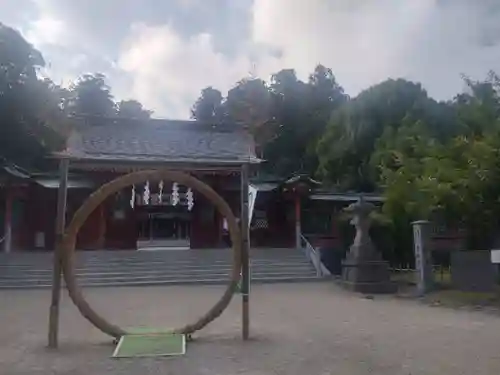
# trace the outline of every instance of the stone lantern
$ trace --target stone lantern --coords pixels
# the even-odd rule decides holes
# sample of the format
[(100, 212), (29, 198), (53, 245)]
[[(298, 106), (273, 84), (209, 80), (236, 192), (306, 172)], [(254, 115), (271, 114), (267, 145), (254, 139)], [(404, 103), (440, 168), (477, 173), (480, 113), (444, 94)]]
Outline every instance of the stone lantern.
[(358, 201), (348, 206), (345, 211), (352, 215), (351, 224), (355, 225), (356, 231), (354, 240), (346, 257), (342, 265), (342, 280), (344, 285), (348, 288), (352, 290), (364, 293), (391, 293), (396, 291), (396, 285), (390, 281), (390, 273), (388, 263), (382, 259), (380, 253), (376, 250), (369, 233), (371, 222), (371, 214), (376, 206), (366, 201), (362, 196)]

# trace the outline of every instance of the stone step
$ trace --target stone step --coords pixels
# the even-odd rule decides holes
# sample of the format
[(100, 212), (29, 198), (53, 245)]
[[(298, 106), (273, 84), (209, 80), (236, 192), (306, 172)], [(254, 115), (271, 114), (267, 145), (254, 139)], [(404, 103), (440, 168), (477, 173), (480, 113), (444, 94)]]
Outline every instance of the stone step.
[[(194, 279), (192, 278), (188, 280), (179, 280), (175, 279), (171, 280), (162, 280), (164, 279), (141, 281), (128, 280), (124, 282), (112, 282), (108, 281), (101, 283), (86, 283), (78, 284), (82, 287), (130, 287), (153, 286), (186, 285), (223, 285), (229, 283), (227, 278)], [(319, 282), (326, 281), (326, 279), (320, 279), (314, 276), (290, 276), (282, 275), (284, 276), (270, 278), (268, 277), (252, 277), (251, 284), (277, 283), (290, 283), (313, 282)], [(51, 283), (43, 283), (39, 284), (18, 284), (0, 285), (0, 290), (21, 289), (48, 289), (51, 287)]]
[[(232, 259), (222, 260), (214, 260), (208, 259), (206, 260), (180, 261), (174, 261), (150, 262), (146, 261), (136, 262), (122, 262), (124, 261), (108, 262), (104, 261), (93, 264), (94, 263), (75, 262), (75, 269), (85, 269), (89, 268), (96, 269), (124, 268), (131, 269), (140, 269), (157, 268), (200, 267), (208, 265), (215, 266), (221, 266), (232, 265)], [(251, 259), (250, 261), (253, 266), (279, 266), (283, 264), (294, 264), (298, 265), (303, 264), (310, 264), (306, 259), (281, 259), (267, 260)], [(31, 270), (48, 270), (53, 268), (51, 263), (44, 264), (18, 265), (19, 264), (0, 265), (0, 275), (4, 272), (11, 270), (15, 270), (21, 272)]]
[[(75, 259), (77, 276), (80, 286), (114, 286), (194, 284), (224, 284), (228, 282), (232, 267), (232, 253), (230, 249), (211, 249), (207, 250), (157, 251), (152, 252), (134, 251), (116, 251), (78, 252)], [(252, 282), (286, 282), (306, 280), (307, 281), (318, 280), (315, 270), (303, 253), (295, 249), (261, 249), (251, 251), (251, 268)], [(32, 288), (51, 287), (53, 254), (3, 254), (0, 258), (0, 289), (17, 288)]]
[[(112, 285), (122, 284), (126, 285), (131, 284), (145, 283), (154, 284), (170, 284), (174, 283), (181, 284), (185, 283), (187, 284), (192, 283), (192, 280), (218, 281), (221, 283), (225, 283), (229, 282), (229, 274), (225, 273), (218, 273), (210, 273), (198, 275), (163, 275), (159, 276), (143, 275), (124, 275), (107, 278), (98, 277), (94, 278), (79, 278), (78, 283), (82, 286), (103, 285), (107, 284)], [(251, 277), (252, 281), (255, 280), (269, 281), (277, 279), (302, 279), (306, 278), (316, 279), (315, 273), (304, 273), (298, 274), (294, 272), (276, 271), (277, 272), (259, 273), (254, 273)], [(49, 287), (52, 283), (50, 278), (38, 278), (34, 279), (0, 280), (0, 289), (8, 288), (14, 286), (24, 287), (45, 285)]]
[[(185, 267), (205, 265), (223, 265), (232, 264), (232, 258), (227, 259), (202, 259), (182, 260), (170, 259), (150, 261), (146, 260), (128, 261), (130, 260), (103, 260), (99, 262), (89, 262), (75, 261), (75, 268), (99, 268), (128, 267), (142, 268), (143, 267), (164, 267), (166, 266)], [(297, 264), (305, 264), (310, 262), (304, 257), (300, 258), (286, 259), (276, 258), (278, 259), (267, 259), (251, 258), (250, 262), (255, 265), (264, 265)], [(14, 263), (0, 265), (0, 273), (12, 269), (20, 270), (39, 269), (52, 269), (52, 263), (47, 263), (20, 264)]]
[[(222, 273), (229, 274), (233, 268), (229, 265), (224, 267), (215, 267), (207, 268), (206, 266), (202, 268), (189, 268), (154, 269), (136, 270), (134, 271), (119, 269), (97, 270), (93, 269), (80, 270), (76, 272), (78, 277), (113, 277), (117, 275), (159, 275), (192, 275), (212, 273)], [(261, 273), (271, 273), (277, 270), (289, 272), (312, 272), (313, 270), (309, 264), (303, 265), (283, 265), (279, 267), (265, 266), (267, 267), (252, 267), (250, 271)], [(31, 278), (52, 278), (52, 270), (38, 272), (13, 272), (5, 273), (0, 275), (0, 280), (20, 279)]]
[[(204, 264), (232, 264), (232, 258), (223, 259), (201, 258), (197, 259), (185, 260), (174, 259), (152, 260), (139, 260), (111, 259), (107, 260), (103, 259), (99, 261), (92, 262), (76, 260), (75, 265), (77, 267), (109, 267), (127, 265), (137, 267), (146, 265), (151, 266), (160, 265), (158, 266), (169, 265), (187, 265), (185, 266)], [(34, 268), (43, 269), (53, 267), (51, 262), (38, 263), (34, 262), (30, 264), (27, 263), (23, 264), (14, 262), (8, 263), (0, 264), (0, 271), (11, 268), (24, 269)], [(251, 258), (250, 261), (254, 264), (299, 263), (303, 263), (308, 261), (303, 257), (297, 257), (295, 258), (271, 258), (267, 259), (255, 258)]]

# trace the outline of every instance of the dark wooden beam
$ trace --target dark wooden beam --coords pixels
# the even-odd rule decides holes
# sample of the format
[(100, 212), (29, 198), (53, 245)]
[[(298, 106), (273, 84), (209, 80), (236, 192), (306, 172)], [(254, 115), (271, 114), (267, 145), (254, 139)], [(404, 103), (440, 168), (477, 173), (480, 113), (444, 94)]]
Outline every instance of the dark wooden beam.
[(192, 164), (164, 163), (137, 163), (133, 164), (127, 163), (120, 164), (118, 163), (98, 163), (90, 162), (76, 161), (72, 163), (72, 169), (84, 171), (96, 171), (122, 173), (128, 173), (142, 170), (167, 169), (177, 171), (203, 173), (209, 174), (211, 173), (222, 174), (239, 173), (241, 169), (241, 165), (237, 164), (221, 165)]
[(248, 187), (249, 183), (249, 170), (248, 165), (243, 165), (241, 168), (241, 212), (240, 219), (242, 243), (242, 270), (241, 275), (242, 279), (241, 283), (242, 305), (242, 336), (244, 340), (249, 340), (249, 303), (250, 281), (249, 256), (249, 195), (248, 197), (249, 189)]
[(13, 187), (8, 183), (5, 187), (5, 201), (4, 224), (4, 239), (3, 237), (4, 246), (3, 248), (5, 253), (10, 253), (12, 250), (12, 215), (14, 195), (14, 191)]
[(60, 159), (60, 182), (58, 192), (56, 227), (56, 245), (54, 253), (53, 268), (52, 291), (49, 318), (48, 345), (51, 348), (58, 348), (59, 317), (61, 288), (62, 258), (62, 241), (65, 230), (65, 223), (67, 196), (67, 188), (69, 164), (69, 159)]

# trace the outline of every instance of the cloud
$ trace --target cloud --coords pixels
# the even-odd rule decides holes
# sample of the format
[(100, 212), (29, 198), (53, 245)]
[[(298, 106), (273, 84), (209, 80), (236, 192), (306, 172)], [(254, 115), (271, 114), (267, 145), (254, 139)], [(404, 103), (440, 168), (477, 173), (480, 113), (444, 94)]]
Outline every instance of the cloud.
[[(305, 78), (319, 62), (331, 68), (350, 94), (355, 94), (367, 87), (390, 77), (401, 77), (421, 81), (431, 94), (439, 98), (449, 98), (462, 88), (460, 74), (465, 72), (482, 79), (489, 69), (500, 68), (500, 49), (497, 42), (500, 31), (500, 13), (493, 1), (485, 0), (474, 2), (462, 0), (447, 1), (425, 0), (386, 0), (349, 2), (337, 0), (311, 0), (307, 3), (301, 0), (254, 0), (252, 40), (281, 50), (281, 66), (295, 68), (301, 77)], [(485, 45), (484, 40), (488, 40), (490, 44)]]
[[(100, 0), (89, 0), (85, 2), (69, 3), (65, 0), (32, 0), (32, 7), (36, 8), (35, 16), (21, 25), (24, 35), (42, 51), (48, 63), (46, 73), (59, 83), (67, 84), (83, 73), (99, 71), (106, 75), (117, 99), (135, 98), (141, 100), (145, 106), (154, 110), (156, 115), (185, 118), (189, 116), (189, 109), (203, 88), (209, 84), (224, 90), (249, 73), (252, 65), (251, 57), (240, 49), (241, 41), (245, 40), (250, 19), (248, 15), (251, 9), (247, 0), (240, 0), (237, 6), (230, 0), (214, 0), (209, 4), (199, 0), (180, 0), (162, 3), (155, 0), (145, 0), (141, 2), (134, 0), (108, 0), (104, 3)], [(15, 0), (7, 0), (13, 9)]]
[(158, 114), (173, 117), (189, 117), (189, 109), (199, 95), (202, 88), (212, 85), (223, 91), (228, 90), (235, 82), (248, 75), (251, 68), (251, 60), (244, 55), (232, 58), (214, 50), (213, 37), (209, 34), (200, 34), (187, 38), (182, 38), (169, 26), (150, 26), (143, 24), (137, 24), (132, 27), (130, 35), (120, 55), (118, 64), (121, 69), (133, 78), (132, 95), (154, 110)]
[(500, 3), (496, 0), (359, 0), (236, 0), (181, 0), (162, 2), (155, 0), (89, 0), (82, 2), (62, 0), (3, 0), (0, 21), (12, 21), (42, 52), (49, 65), (48, 73), (58, 82), (68, 82), (87, 72), (101, 72), (107, 75), (117, 100), (134, 97), (161, 116), (186, 118), (202, 87), (211, 85), (224, 92), (252, 71), (265, 79), (282, 68), (295, 68), (300, 78), (305, 79), (319, 62), (333, 69), (338, 80), (350, 95), (356, 95), (359, 91), (390, 77), (402, 77), (422, 82), (432, 96), (441, 99), (449, 98), (463, 89), (460, 73), (470, 74), (473, 78), (483, 78), (490, 69), (500, 70)]
[(37, 46), (41, 47), (48, 44), (63, 44), (65, 36), (67, 32), (67, 27), (63, 21), (49, 17), (42, 17), (30, 23), (26, 37), (32, 43)]

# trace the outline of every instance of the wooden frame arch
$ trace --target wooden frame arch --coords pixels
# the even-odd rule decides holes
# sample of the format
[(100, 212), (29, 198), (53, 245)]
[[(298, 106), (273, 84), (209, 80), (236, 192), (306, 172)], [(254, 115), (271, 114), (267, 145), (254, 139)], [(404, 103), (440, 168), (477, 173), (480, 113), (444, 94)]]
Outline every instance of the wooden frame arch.
[(135, 172), (119, 177), (103, 185), (88, 197), (81, 207), (77, 210), (63, 235), (61, 247), (62, 253), (62, 268), (69, 295), (81, 314), (97, 328), (103, 332), (113, 337), (118, 338), (128, 333), (123, 329), (109, 322), (97, 313), (86, 300), (77, 281), (74, 263), (75, 245), (78, 232), (89, 216), (107, 197), (123, 188), (149, 180), (163, 180), (171, 182), (176, 182), (189, 187), (198, 192), (211, 201), (219, 212), (226, 218), (233, 247), (233, 264), (229, 283), (226, 290), (218, 302), (205, 314), (195, 322), (173, 330), (176, 333), (189, 334), (201, 329), (221, 315), (229, 304), (236, 290), (241, 276), (242, 260), (242, 236), (236, 219), (231, 209), (225, 200), (214, 190), (204, 182), (184, 172), (168, 170), (148, 170)]

